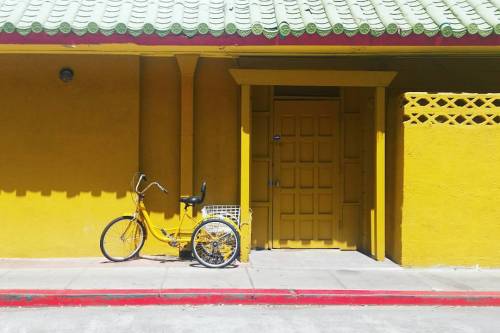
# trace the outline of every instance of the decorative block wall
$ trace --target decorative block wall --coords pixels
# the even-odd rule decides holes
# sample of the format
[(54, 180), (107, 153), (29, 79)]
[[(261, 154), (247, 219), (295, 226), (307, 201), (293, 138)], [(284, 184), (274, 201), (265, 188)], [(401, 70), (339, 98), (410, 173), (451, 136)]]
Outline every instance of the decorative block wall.
[(401, 197), (396, 206), (396, 225), (400, 224), (401, 263), (406, 266), (428, 266), (439, 265), (500, 267), (500, 94), (489, 94), (415, 93), (405, 93), (401, 105), (402, 119), (397, 171), (396, 191)]

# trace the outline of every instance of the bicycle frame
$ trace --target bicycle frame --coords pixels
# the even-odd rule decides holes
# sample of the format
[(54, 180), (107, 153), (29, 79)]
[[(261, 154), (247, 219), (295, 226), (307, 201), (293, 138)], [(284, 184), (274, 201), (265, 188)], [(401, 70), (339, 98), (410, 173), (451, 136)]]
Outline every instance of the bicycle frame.
[(195, 218), (188, 214), (184, 214), (178, 227), (174, 228), (162, 228), (157, 226), (153, 223), (144, 203), (143, 198), (140, 197), (134, 214), (134, 218), (138, 219), (139, 221), (143, 222), (149, 234), (153, 235), (153, 237), (160, 241), (168, 244), (173, 247), (181, 247), (181, 243), (186, 243), (190, 241), (190, 237), (187, 234), (185, 240), (181, 234), (181, 228), (183, 224), (185, 218), (187, 218), (194, 223), (195, 227), (202, 221)]
[[(136, 209), (134, 213), (133, 217), (143, 223), (148, 232), (155, 238), (160, 241), (168, 244), (169, 246), (181, 248), (191, 241), (191, 236), (192, 232), (187, 232), (184, 236), (181, 232), (181, 228), (187, 217), (193, 224), (193, 229), (195, 229), (199, 224), (203, 222), (204, 218), (196, 218), (189, 214), (186, 209), (177, 228), (171, 228), (165, 229), (157, 226), (153, 223), (149, 214), (147, 211), (144, 201), (145, 194), (152, 186), (156, 186), (166, 194), (167, 190), (157, 182), (153, 182), (146, 186), (143, 190), (139, 190), (140, 183), (145, 179), (144, 175), (140, 173), (140, 177), (135, 187), (135, 193), (137, 197)], [(213, 218), (221, 219), (233, 225), (239, 231), (239, 227), (231, 219), (218, 215), (205, 217), (208, 219)]]

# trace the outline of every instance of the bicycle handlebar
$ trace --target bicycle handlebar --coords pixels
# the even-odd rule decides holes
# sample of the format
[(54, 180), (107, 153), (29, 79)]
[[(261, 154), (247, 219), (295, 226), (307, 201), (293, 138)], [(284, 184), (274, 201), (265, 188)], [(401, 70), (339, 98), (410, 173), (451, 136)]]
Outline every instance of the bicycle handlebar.
[(139, 179), (135, 187), (135, 192), (140, 195), (144, 195), (152, 186), (157, 186), (160, 190), (166, 194), (168, 193), (168, 190), (162, 186), (162, 185), (157, 182), (152, 182), (145, 187), (141, 192), (139, 189), (139, 187), (142, 182), (143, 181), (147, 181), (145, 174), (141, 173), (139, 175)]

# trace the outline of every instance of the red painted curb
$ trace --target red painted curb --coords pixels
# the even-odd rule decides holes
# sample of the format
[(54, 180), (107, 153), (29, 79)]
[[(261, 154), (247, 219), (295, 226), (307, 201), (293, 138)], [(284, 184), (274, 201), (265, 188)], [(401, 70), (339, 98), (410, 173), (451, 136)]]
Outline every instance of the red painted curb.
[(0, 290), (0, 307), (40, 307), (63, 306), (115, 306), (138, 305), (204, 305), (215, 304), (238, 305), (384, 305), (417, 306), (500, 306), (500, 292), (484, 292), (460, 291), (456, 292), (434, 291), (392, 291), (370, 290), (310, 290), (276, 289), (154, 289), (120, 290)]

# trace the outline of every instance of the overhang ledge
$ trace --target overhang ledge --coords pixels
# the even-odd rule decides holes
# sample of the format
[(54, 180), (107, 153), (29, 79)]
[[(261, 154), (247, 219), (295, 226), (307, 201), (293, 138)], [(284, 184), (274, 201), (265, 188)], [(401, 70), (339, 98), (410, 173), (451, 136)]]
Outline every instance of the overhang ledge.
[(230, 73), (236, 82), (240, 85), (278, 85), (301, 86), (332, 86), (355, 87), (387, 87), (398, 73), (394, 71), (350, 71), (328, 70), (286, 70), (264, 69), (229, 69)]

